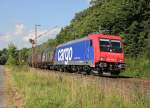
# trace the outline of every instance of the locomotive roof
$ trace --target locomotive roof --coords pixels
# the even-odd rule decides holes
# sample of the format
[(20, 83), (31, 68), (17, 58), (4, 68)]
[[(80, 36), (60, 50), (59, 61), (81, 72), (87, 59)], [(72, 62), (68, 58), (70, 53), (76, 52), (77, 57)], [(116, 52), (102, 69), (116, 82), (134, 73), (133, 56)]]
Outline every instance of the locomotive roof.
[(87, 37), (91, 39), (96, 38), (103, 38), (110, 39), (121, 40), (121, 37), (120, 36), (112, 35), (100, 34), (92, 34)]
[(119, 36), (112, 35), (98, 34), (89, 34), (88, 36), (83, 38), (74, 40), (61, 44), (56, 47), (56, 48), (60, 47), (71, 44), (79, 42), (86, 40), (88, 40), (94, 38), (103, 38), (114, 39), (121, 40), (121, 37)]
[(56, 47), (56, 48), (67, 45), (79, 42), (86, 40), (87, 40), (87, 37), (83, 38), (74, 40), (61, 44)]

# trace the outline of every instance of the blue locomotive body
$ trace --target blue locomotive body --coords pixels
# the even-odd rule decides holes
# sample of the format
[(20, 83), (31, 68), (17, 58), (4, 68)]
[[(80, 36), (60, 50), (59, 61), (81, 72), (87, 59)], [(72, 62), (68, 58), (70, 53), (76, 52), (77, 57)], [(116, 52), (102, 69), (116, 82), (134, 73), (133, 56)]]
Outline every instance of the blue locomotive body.
[(73, 41), (60, 45), (57, 48), (56, 46), (54, 57), (54, 65), (87, 65), (92, 67), (94, 62), (94, 50), (92, 46), (92, 41), (85, 38), (83, 39), (81, 39)]

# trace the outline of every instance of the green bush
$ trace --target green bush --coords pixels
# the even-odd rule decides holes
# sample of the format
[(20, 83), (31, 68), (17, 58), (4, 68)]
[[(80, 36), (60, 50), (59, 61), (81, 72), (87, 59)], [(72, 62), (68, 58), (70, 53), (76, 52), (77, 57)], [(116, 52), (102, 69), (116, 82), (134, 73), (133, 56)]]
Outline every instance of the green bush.
[(140, 57), (134, 58), (128, 57), (126, 60), (126, 69), (124, 73), (121, 74), (127, 76), (132, 77), (145, 77), (150, 78), (150, 58), (146, 57)]

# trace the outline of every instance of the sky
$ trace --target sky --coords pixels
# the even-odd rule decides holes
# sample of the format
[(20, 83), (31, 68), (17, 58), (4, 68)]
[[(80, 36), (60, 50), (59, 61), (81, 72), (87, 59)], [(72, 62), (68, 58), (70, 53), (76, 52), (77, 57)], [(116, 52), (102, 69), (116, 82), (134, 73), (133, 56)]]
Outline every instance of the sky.
[(72, 19), (75, 15), (75, 13), (79, 12), (89, 7), (89, 0), (0, 0), (0, 14), (1, 12), (0, 19), (0, 49), (6, 48), (10, 43), (14, 43), (17, 47), (19, 49), (26, 47), (31, 47), (31, 45), (28, 40), (31, 38), (34, 38), (34, 30), (35, 24), (38, 24), (38, 35), (42, 35), (43, 36), (38, 39), (38, 44), (40, 44), (48, 40), (49, 39), (54, 39), (56, 36), (60, 31), (62, 27), (64, 27), (69, 24)]

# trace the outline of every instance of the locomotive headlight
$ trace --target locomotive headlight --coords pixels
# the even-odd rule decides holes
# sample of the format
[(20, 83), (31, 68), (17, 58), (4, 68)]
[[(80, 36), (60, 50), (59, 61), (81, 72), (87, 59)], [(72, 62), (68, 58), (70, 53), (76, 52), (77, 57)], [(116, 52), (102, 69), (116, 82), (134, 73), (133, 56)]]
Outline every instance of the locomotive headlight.
[(106, 61), (106, 58), (102, 58), (104, 57), (100, 58), (100, 61)]
[(120, 58), (119, 62), (123, 62), (122, 58), (121, 60)]

